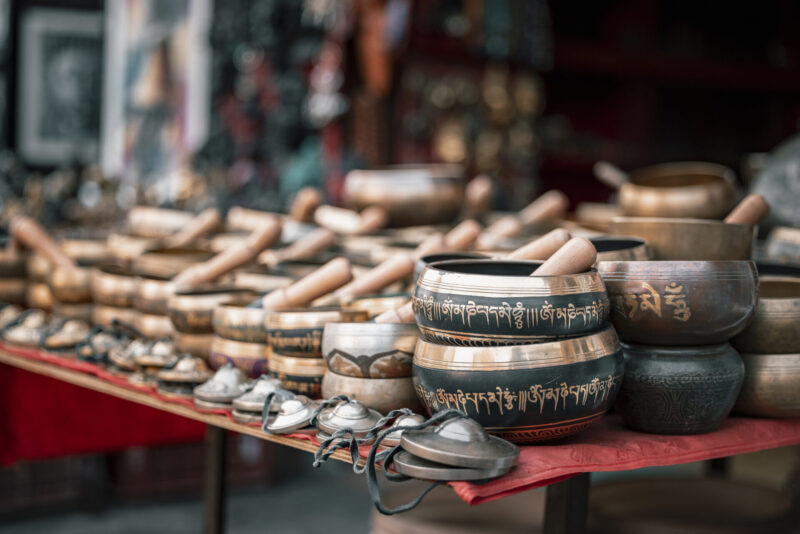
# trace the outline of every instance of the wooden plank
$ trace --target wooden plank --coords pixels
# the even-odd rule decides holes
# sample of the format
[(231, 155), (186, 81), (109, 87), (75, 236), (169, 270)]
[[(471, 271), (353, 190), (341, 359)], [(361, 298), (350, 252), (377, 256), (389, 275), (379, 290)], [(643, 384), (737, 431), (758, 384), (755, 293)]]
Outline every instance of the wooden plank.
[[(317, 450), (317, 446), (312, 442), (284, 436), (264, 433), (260, 428), (236, 422), (223, 415), (202, 413), (184, 405), (168, 402), (154, 397), (145, 392), (128, 389), (112, 384), (95, 376), (0, 351), (0, 362), (25, 370), (109, 395), (164, 411), (236, 432), (256, 437), (260, 439), (312, 453)], [(338, 450), (332, 455), (333, 459), (351, 463), (349, 451)]]

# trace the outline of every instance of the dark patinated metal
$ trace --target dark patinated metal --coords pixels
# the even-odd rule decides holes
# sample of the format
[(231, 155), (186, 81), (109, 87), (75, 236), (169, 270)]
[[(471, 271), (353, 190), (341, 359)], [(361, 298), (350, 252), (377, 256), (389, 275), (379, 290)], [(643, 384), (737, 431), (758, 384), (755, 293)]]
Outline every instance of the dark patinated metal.
[(415, 390), (412, 377), (384, 378), (361, 378), (342, 375), (328, 371), (322, 379), (321, 392), (323, 399), (338, 395), (345, 395), (350, 398), (358, 400), (370, 408), (385, 413), (401, 408), (406, 408), (417, 411), (421, 409)]
[(731, 344), (742, 353), (769, 354), (800, 353), (800, 278), (782, 277), (762, 277), (759, 281), (759, 297), (753, 318), (747, 328), (731, 340)]
[(735, 413), (760, 417), (800, 417), (800, 353), (786, 354), (756, 354), (740, 353), (745, 366), (745, 376), (739, 396), (733, 409)]
[(426, 421), (422, 415), (416, 414), (412, 414), (408, 415), (402, 415), (396, 418), (390, 427), (395, 430), (385, 436), (380, 444), (385, 446), (390, 447), (400, 444), (400, 440), (405, 428), (418, 425)]

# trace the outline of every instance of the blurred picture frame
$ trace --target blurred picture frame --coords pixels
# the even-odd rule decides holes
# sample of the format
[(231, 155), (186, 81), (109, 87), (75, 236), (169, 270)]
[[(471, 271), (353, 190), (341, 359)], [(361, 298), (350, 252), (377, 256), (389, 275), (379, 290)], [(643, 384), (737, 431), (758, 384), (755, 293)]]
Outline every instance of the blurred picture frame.
[(50, 8), (30, 8), (22, 14), (19, 28), (18, 64), (17, 147), (20, 155), (27, 164), (42, 166), (54, 166), (91, 161), (97, 158), (100, 130), (102, 86), (103, 14), (98, 12)]

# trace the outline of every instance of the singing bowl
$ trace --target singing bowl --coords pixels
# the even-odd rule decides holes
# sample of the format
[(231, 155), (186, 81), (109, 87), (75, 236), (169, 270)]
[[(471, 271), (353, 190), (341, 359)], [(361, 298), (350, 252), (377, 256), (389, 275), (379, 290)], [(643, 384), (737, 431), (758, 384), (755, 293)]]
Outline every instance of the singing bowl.
[(758, 297), (757, 273), (754, 263), (749, 261), (657, 261), (637, 262), (616, 261), (598, 263), (598, 270), (607, 288), (612, 310), (610, 318), (622, 341), (654, 345), (702, 345), (726, 342), (745, 328), (754, 313)]
[(719, 221), (695, 219), (645, 218), (622, 218), (613, 218), (609, 226), (609, 232), (613, 234), (635, 236), (645, 240), (654, 260), (678, 261), (682, 260), (699, 261), (750, 260), (752, 255), (752, 247), (756, 232), (756, 226), (747, 224), (729, 224)]
[(759, 299), (752, 320), (745, 330), (731, 340), (731, 344), (741, 353), (777, 354), (800, 353), (800, 279), (787, 277), (766, 277), (759, 280)]
[(167, 301), (173, 292), (169, 278), (153, 276), (139, 276), (136, 280), (137, 289), (133, 301), (134, 307), (142, 313), (166, 316), (168, 312)]
[(661, 434), (695, 434), (709, 432), (717, 429), (730, 412), (739, 393), (745, 372), (745, 367), (737, 351), (727, 343), (713, 345), (672, 347), (623, 344), (625, 363), (624, 377), (615, 408), (621, 415), (626, 425), (638, 431)]
[(651, 259), (649, 251), (646, 243), (643, 239), (628, 237), (606, 236), (592, 237), (590, 240), (597, 251), (597, 262), (604, 261), (643, 261)]
[(156, 240), (152, 238), (146, 238), (120, 233), (110, 233), (106, 242), (109, 253), (114, 260), (123, 264), (128, 264), (137, 258), (145, 251), (153, 246)]
[(322, 351), (329, 370), (340, 375), (358, 378), (393, 378), (410, 377), (412, 373), (412, 363), (414, 351), (419, 335), (419, 330), (415, 324), (368, 323), (330, 323), (325, 326), (322, 341)]
[(111, 264), (101, 266), (93, 270), (91, 277), (91, 291), (94, 302), (108, 306), (127, 308), (132, 307), (137, 289), (137, 281), (134, 273), (116, 265)]
[(92, 314), (92, 324), (110, 328), (115, 320), (125, 324), (132, 326), (136, 324), (139, 315), (138, 311), (132, 308), (117, 307), (94, 303)]
[(738, 398), (734, 406), (734, 412), (741, 414), (762, 417), (800, 417), (800, 353), (788, 354), (755, 354), (741, 353), (745, 369), (744, 381)]
[(25, 305), (29, 308), (36, 308), (44, 310), (50, 310), (55, 302), (51, 291), (49, 287), (46, 283), (36, 282), (30, 282), (27, 287)]
[(151, 339), (158, 339), (172, 336), (175, 332), (173, 325), (168, 316), (162, 315), (151, 314), (139, 312), (134, 323), (134, 327), (145, 337)]
[(350, 399), (359, 401), (367, 407), (384, 414), (396, 409), (407, 408), (415, 412), (420, 412), (420, 407), (411, 377), (385, 378), (363, 378), (341, 375), (328, 371), (322, 379), (321, 388), (321, 394), (323, 398), (329, 398), (336, 395), (347, 395)]
[(356, 210), (360, 210), (370, 206), (382, 207), (388, 212), (391, 226), (410, 226), (442, 223), (451, 221), (458, 215), (464, 200), (465, 187), (464, 180), (464, 169), (458, 165), (435, 164), (433, 165), (401, 165), (373, 170), (355, 170), (348, 173), (344, 182), (343, 199), (346, 206)]
[(340, 322), (363, 322), (368, 320), (368, 313), (362, 310), (356, 310), (338, 307), (319, 307), (315, 308), (299, 308), (270, 313), (267, 317), (267, 324), (269, 343), (273, 351), (285, 356), (322, 358), (322, 341), (323, 329), (327, 323)]
[(412, 279), (414, 283), (419, 279), (427, 265), (441, 261), (464, 260), (472, 260), (489, 259), (490, 257), (485, 254), (474, 252), (451, 252), (447, 253), (443, 253), (431, 254), (418, 258), (415, 264)]
[(185, 333), (196, 334), (213, 333), (213, 316), (215, 308), (226, 301), (236, 304), (247, 304), (258, 298), (258, 293), (245, 289), (229, 287), (219, 287), (209, 286), (204, 288), (198, 288), (191, 291), (178, 292), (169, 297), (167, 304), (167, 315), (172, 321), (176, 331)]
[(650, 166), (636, 170), (630, 173), (631, 182), (622, 185), (619, 190), (619, 203), (624, 215), (638, 217), (651, 217), (721, 219), (732, 209), (737, 199), (734, 174), (729, 168), (716, 164), (701, 162), (677, 162)]
[(225, 339), (215, 335), (212, 340), (209, 357), (209, 364), (213, 369), (217, 369), (229, 362), (253, 379), (269, 372), (272, 356), (271, 350), (268, 344), (243, 342)]
[(212, 343), (214, 336), (213, 334), (189, 334), (175, 331), (172, 335), (172, 339), (177, 355), (183, 354), (187, 354), (208, 360), (210, 356)]
[(55, 302), (52, 311), (54, 315), (62, 318), (82, 320), (90, 324), (92, 320), (93, 308), (93, 303), (71, 303)]
[(370, 319), (387, 311), (401, 307), (410, 301), (410, 294), (406, 293), (392, 293), (383, 295), (372, 295), (356, 298), (348, 302), (345, 306), (349, 309), (365, 311)]
[(267, 325), (267, 318), (270, 312), (262, 308), (251, 308), (244, 305), (226, 302), (214, 308), (212, 319), (213, 332), (223, 338), (242, 342), (267, 344), (269, 340)]
[(623, 376), (623, 357), (615, 330), (609, 326), (599, 332), (581, 337), (539, 344), (490, 347), (458, 347), (442, 345), (419, 340), (414, 356), (413, 375), (417, 395), (429, 414), (452, 408), (457, 409), (482, 424), (487, 431), (517, 443), (531, 443), (557, 439), (577, 433), (599, 419), (613, 404)]
[(28, 281), (25, 277), (13, 278), (0, 277), (0, 302), (11, 304), (25, 305), (26, 301), (28, 286)]
[(146, 275), (158, 277), (171, 278), (175, 276), (191, 266), (205, 261), (209, 259), (213, 256), (213, 251), (202, 249), (181, 248), (179, 249), (157, 249), (148, 251), (142, 254), (131, 263), (133, 269)]
[(609, 301), (603, 281), (594, 269), (580, 274), (553, 276), (528, 276), (543, 262), (496, 260), (452, 260), (428, 265), (419, 278), (412, 301), (415, 318), (423, 338), (431, 342), (463, 346), (527, 344), (586, 334), (605, 326), (609, 313)]
[(68, 268), (56, 266), (51, 268), (46, 278), (49, 287), (55, 300), (63, 303), (74, 304), (87, 303), (92, 301), (92, 290), (91, 286), (92, 272), (89, 268), (82, 267), (74, 268)]
[(269, 367), (269, 374), (281, 381), (284, 388), (295, 393), (305, 395), (311, 398), (318, 398), (321, 393), (321, 383), (326, 370), (325, 360), (321, 358), (311, 358), (286, 356), (272, 351)]

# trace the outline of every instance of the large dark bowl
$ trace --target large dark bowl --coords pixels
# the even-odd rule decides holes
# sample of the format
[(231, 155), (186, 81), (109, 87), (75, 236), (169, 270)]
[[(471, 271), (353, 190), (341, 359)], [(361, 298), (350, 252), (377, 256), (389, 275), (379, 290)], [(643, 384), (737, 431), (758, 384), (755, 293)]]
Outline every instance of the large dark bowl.
[(490, 432), (517, 443), (528, 443), (558, 439), (576, 433), (599, 419), (612, 406), (623, 376), (623, 357), (615, 331), (611, 326), (600, 332), (577, 338), (541, 344), (498, 347), (457, 347), (434, 344), (421, 340), (417, 343), (414, 358), (414, 384), (420, 401), (430, 414), (449, 408), (457, 409), (479, 422)]
[(429, 341), (450, 345), (469, 346), (528, 344), (587, 334), (605, 326), (610, 307), (605, 287), (598, 273), (594, 270), (574, 275), (552, 276), (529, 276), (542, 262), (494, 260), (453, 260), (428, 265), (420, 277), (412, 300), (415, 318), (423, 338)]
[(744, 365), (740, 356), (728, 343), (695, 347), (663, 347), (623, 344), (625, 359), (625, 371), (623, 383), (616, 405), (616, 410), (621, 414), (626, 425), (639, 431), (661, 434), (696, 434), (710, 432), (717, 429), (730, 412), (739, 393), (744, 375)]
[(656, 345), (705, 345), (725, 342), (745, 328), (754, 311), (758, 296), (757, 274), (754, 263), (749, 261), (614, 261), (598, 263), (598, 270), (607, 288), (612, 308), (611, 319), (622, 341)]

